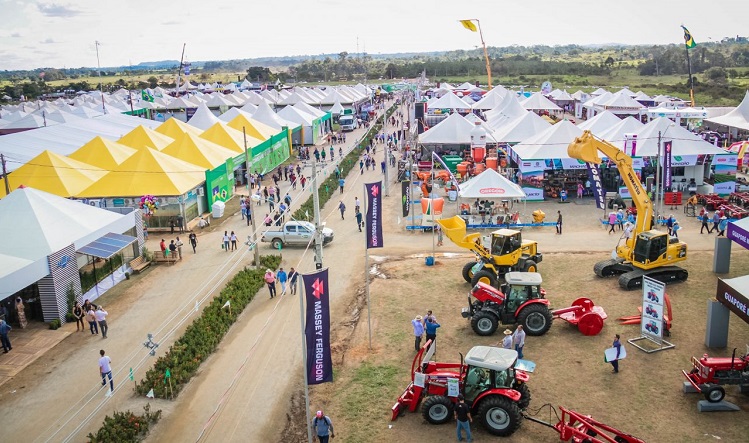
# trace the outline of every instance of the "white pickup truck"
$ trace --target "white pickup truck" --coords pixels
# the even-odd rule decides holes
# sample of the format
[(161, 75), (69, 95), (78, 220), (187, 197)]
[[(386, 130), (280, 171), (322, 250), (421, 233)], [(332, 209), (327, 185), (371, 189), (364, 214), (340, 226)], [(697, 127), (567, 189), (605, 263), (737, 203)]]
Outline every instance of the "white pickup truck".
[[(270, 242), (274, 249), (279, 249), (287, 245), (307, 245), (313, 236), (315, 231), (315, 227), (313, 223), (305, 221), (288, 221), (278, 230), (271, 230), (264, 232), (261, 238), (261, 242)], [(334, 233), (332, 229), (323, 226), (322, 230), (323, 238), (323, 246), (333, 241), (334, 237)]]

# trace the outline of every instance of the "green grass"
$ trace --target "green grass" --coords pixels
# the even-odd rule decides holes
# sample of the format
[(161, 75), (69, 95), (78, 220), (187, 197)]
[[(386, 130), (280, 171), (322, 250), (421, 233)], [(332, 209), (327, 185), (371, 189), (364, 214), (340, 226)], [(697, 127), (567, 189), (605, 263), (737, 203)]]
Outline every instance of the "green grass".
[(382, 411), (371, 407), (372, 400), (383, 398), (396, 398), (403, 387), (395, 380), (401, 368), (391, 365), (376, 365), (369, 362), (365, 362), (355, 370), (352, 379), (344, 392), (342, 402), (342, 419), (349, 423), (357, 423), (346, 435), (346, 442), (371, 442), (372, 430), (381, 425), (383, 418)]

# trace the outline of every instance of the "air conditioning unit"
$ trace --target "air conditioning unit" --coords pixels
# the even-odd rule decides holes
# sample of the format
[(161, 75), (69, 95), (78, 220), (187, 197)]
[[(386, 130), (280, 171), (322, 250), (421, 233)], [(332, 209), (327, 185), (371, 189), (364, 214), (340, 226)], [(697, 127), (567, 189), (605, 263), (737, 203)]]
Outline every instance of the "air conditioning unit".
[(97, 207), (102, 207), (102, 200), (96, 199), (92, 199), (87, 201), (90, 206)]
[(133, 199), (129, 198), (126, 198), (122, 200), (124, 200), (124, 204), (126, 207), (130, 207), (133, 206)]
[(197, 195), (202, 197), (203, 196), (205, 195), (205, 189), (203, 187), (199, 187), (198, 189), (197, 187)]

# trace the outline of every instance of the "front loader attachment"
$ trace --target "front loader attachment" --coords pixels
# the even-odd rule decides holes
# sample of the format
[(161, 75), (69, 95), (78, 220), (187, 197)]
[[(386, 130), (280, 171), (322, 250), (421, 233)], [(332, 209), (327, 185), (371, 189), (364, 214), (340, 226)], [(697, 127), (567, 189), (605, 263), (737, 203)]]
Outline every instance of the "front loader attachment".
[(598, 148), (597, 144), (593, 142), (593, 137), (591, 133), (586, 131), (581, 136), (576, 138), (568, 147), (568, 155), (572, 158), (595, 164), (600, 164), (602, 161), (598, 154)]
[(441, 227), (445, 235), (454, 243), (458, 246), (466, 249), (473, 250), (476, 248), (476, 240), (480, 238), (480, 233), (474, 233), (466, 235), (467, 230), (465, 221), (459, 216), (457, 215), (447, 219), (435, 220)]

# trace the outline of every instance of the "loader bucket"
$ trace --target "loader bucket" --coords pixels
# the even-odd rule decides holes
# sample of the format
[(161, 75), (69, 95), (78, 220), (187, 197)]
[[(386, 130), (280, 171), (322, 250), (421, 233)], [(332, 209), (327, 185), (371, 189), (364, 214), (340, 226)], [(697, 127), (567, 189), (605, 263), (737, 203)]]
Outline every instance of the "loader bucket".
[(465, 222), (461, 217), (457, 215), (447, 219), (435, 220), (441, 227), (445, 235), (454, 243), (460, 247), (468, 249), (473, 249), (476, 239), (480, 237), (480, 233), (476, 233), (466, 236), (466, 226)]
[(582, 135), (569, 144), (568, 149), (568, 155), (572, 158), (595, 164), (600, 164), (602, 161), (598, 154), (598, 148), (594, 140), (592, 135), (589, 131), (585, 131)]

